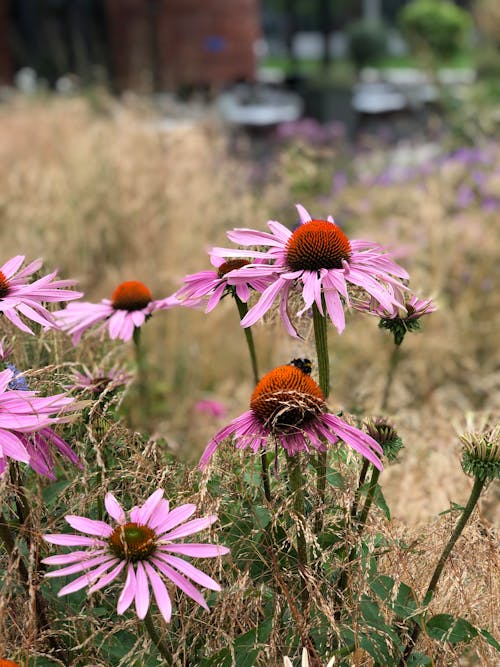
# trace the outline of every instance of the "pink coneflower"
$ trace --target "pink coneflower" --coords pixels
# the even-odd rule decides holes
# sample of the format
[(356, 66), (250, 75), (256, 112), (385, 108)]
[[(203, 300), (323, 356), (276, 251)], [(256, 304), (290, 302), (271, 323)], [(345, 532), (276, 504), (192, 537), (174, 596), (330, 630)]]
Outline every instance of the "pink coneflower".
[(248, 259), (233, 259), (227, 260), (210, 254), (210, 261), (216, 270), (208, 270), (185, 276), (184, 285), (174, 295), (179, 301), (179, 305), (190, 307), (195, 307), (206, 304), (205, 312), (209, 314), (226, 294), (235, 294), (244, 304), (248, 301), (251, 289), (262, 293), (269, 284), (269, 278), (256, 277), (239, 277), (239, 270), (252, 262)]
[[(297, 205), (301, 223), (293, 232), (275, 220), (267, 222), (272, 233), (246, 229), (235, 229), (228, 233), (229, 240), (244, 246), (269, 246), (267, 251), (234, 250), (214, 248), (213, 253), (221, 257), (239, 257), (244, 255), (268, 262), (261, 264), (252, 264), (238, 270), (239, 278), (271, 278), (272, 282), (264, 291), (258, 301), (241, 321), (243, 327), (251, 326), (265, 314), (279, 295), (281, 316), (288, 331), (292, 336), (297, 336), (296, 329), (290, 321), (287, 302), (290, 291), (300, 283), (304, 306), (296, 315), (301, 315), (315, 304), (323, 315), (323, 297), (328, 315), (340, 333), (345, 327), (344, 303), (349, 304), (348, 286), (353, 285), (364, 290), (387, 309), (397, 302), (394, 296), (394, 287), (404, 288), (397, 278), (408, 278), (407, 272), (393, 261), (389, 254), (379, 245), (361, 240), (349, 240), (330, 215), (327, 220), (313, 220), (309, 214), (301, 205)], [(230, 272), (228, 279), (233, 278)]]
[(84, 365), (82, 373), (76, 370), (73, 374), (74, 382), (68, 389), (77, 389), (89, 392), (94, 396), (98, 396), (105, 392), (111, 392), (118, 388), (128, 384), (133, 376), (117, 366), (107, 370), (99, 368), (91, 371)]
[(17, 327), (27, 333), (34, 333), (23, 321), (20, 315), (45, 327), (55, 327), (53, 314), (44, 307), (42, 303), (67, 301), (77, 299), (83, 296), (81, 292), (65, 289), (76, 282), (72, 280), (54, 280), (57, 274), (57, 270), (28, 284), (28, 278), (38, 271), (42, 265), (42, 261), (38, 259), (32, 262), (21, 270), (19, 270), (24, 261), (25, 256), (15, 256), (6, 262), (0, 269), (0, 312)]
[(212, 417), (217, 418), (225, 417), (227, 414), (227, 410), (226, 406), (222, 402), (210, 399), (201, 399), (197, 401), (194, 407), (195, 411), (199, 413), (208, 415)]
[(318, 384), (304, 371), (293, 365), (284, 365), (276, 368), (265, 375), (256, 386), (250, 400), (250, 410), (242, 414), (217, 433), (207, 446), (200, 460), (200, 467), (205, 467), (218, 446), (231, 436), (235, 439), (237, 448), (242, 449), (249, 447), (255, 452), (265, 447), (270, 440), (282, 445), (289, 455), (294, 455), (302, 451), (309, 451), (311, 447), (320, 451), (326, 451), (325, 443), (334, 444), (341, 440), (359, 452), (378, 468), (383, 469), (377, 454), (382, 455), (382, 449), (378, 443), (365, 433), (332, 414), (328, 413), (325, 398)]
[(175, 543), (180, 539), (206, 529), (218, 519), (215, 515), (187, 521), (196, 511), (196, 504), (185, 504), (169, 511), (169, 502), (163, 499), (163, 490), (157, 489), (141, 507), (134, 507), (130, 512), (128, 521), (122, 507), (110, 492), (105, 497), (105, 506), (115, 525), (78, 516), (69, 515), (64, 518), (70, 526), (86, 535), (68, 534), (45, 535), (43, 539), (52, 544), (74, 547), (87, 547), (87, 549), (45, 558), (42, 562), (49, 565), (68, 565), (45, 575), (50, 578), (85, 572), (59, 590), (59, 597), (75, 592), (87, 586), (89, 594), (111, 584), (125, 569), (126, 579), (116, 607), (119, 614), (123, 614), (135, 599), (136, 613), (141, 620), (146, 617), (150, 603), (150, 584), (160, 611), (166, 622), (170, 622), (172, 607), (170, 597), (162, 577), (167, 579), (208, 611), (206, 600), (189, 579), (202, 586), (219, 592), (220, 588), (218, 583), (178, 555), (202, 558), (221, 556), (230, 552), (226, 547), (203, 543)]
[(372, 299), (353, 300), (352, 304), (355, 309), (374, 315), (380, 318), (379, 327), (387, 329), (393, 333), (396, 346), (401, 344), (407, 332), (419, 331), (421, 327), (420, 318), (437, 310), (436, 304), (430, 299), (421, 300), (414, 295), (405, 295), (397, 290), (395, 290), (395, 294), (403, 307), (398, 308), (395, 304), (386, 309)]
[(67, 308), (54, 314), (61, 328), (72, 334), (72, 342), (76, 345), (85, 331), (98, 323), (102, 323), (98, 330), (108, 327), (109, 336), (112, 340), (119, 339), (126, 341), (131, 340), (135, 329), (140, 328), (155, 311), (169, 308), (178, 303), (176, 299), (172, 297), (160, 300), (154, 300), (151, 291), (142, 283), (138, 281), (126, 281), (118, 286), (114, 291), (111, 299), (104, 299), (99, 303), (81, 302), (69, 304)]
[(54, 465), (51, 451), (54, 447), (73, 463), (78, 464), (76, 455), (67, 443), (50, 428), (52, 424), (71, 421), (74, 412), (79, 406), (74, 399), (63, 394), (44, 397), (38, 397), (35, 392), (21, 389), (9, 390), (8, 387), (14, 376), (13, 370), (7, 369), (0, 373), (0, 474), (5, 470), (8, 458), (28, 463), (38, 472), (52, 478)]

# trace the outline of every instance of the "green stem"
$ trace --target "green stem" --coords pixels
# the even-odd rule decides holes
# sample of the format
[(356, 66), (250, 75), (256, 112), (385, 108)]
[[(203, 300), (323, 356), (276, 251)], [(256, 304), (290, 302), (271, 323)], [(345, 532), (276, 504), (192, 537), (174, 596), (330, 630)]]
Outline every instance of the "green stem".
[(153, 643), (155, 645), (159, 652), (166, 662), (168, 667), (171, 667), (172, 663), (172, 655), (170, 650), (166, 643), (161, 639), (154, 624), (150, 611), (148, 610), (147, 614), (143, 620), (144, 624)]
[(381, 405), (381, 410), (383, 411), (387, 409), (388, 405), (389, 397), (395, 373), (395, 371), (400, 360), (400, 345), (395, 344), (392, 350), (384, 388), (383, 393)]
[(137, 376), (138, 402), (141, 421), (143, 421), (147, 419), (149, 415), (149, 406), (147, 386), (146, 367), (146, 359), (141, 340), (141, 327), (134, 327), (133, 340), (135, 349)]
[[(259, 381), (259, 376), (256, 351), (251, 327), (246, 327), (244, 331), (251, 362), (254, 382), (256, 386)], [(261, 467), (261, 475), (265, 498), (269, 503), (272, 499), (270, 487), (269, 469), (266, 450), (262, 449), (260, 453)], [(238, 310), (240, 322), (248, 312), (248, 308), (247, 303), (243, 302), (235, 292), (234, 296)]]
[[(313, 322), (318, 365), (319, 385), (326, 399), (329, 394), (330, 381), (329, 372), (329, 359), (327, 329), (327, 321), (325, 316), (321, 314), (316, 304), (317, 303), (313, 303)], [(317, 478), (317, 488), (319, 499), (319, 505), (314, 524), (314, 529), (316, 534), (320, 533), (323, 527), (323, 512), (325, 500), (326, 486), (327, 451), (318, 453)], [(325, 310), (324, 296), (323, 298), (323, 310)]]
[(370, 509), (372, 505), (375, 492), (377, 485), (378, 479), (380, 475), (380, 471), (372, 465), (372, 472), (365, 502), (360, 514), (358, 529), (359, 534), (361, 534), (364, 528)]
[(293, 505), (297, 519), (297, 547), (298, 559), (301, 582), (301, 597), (304, 617), (307, 617), (309, 605), (309, 592), (305, 575), (308, 564), (307, 546), (304, 532), (305, 522), (303, 483), (300, 455), (291, 456), (286, 453), (290, 486), (293, 496)]
[[(473, 487), (466, 506), (463, 511), (448, 542), (445, 547), (439, 559), (431, 579), (424, 597), (424, 601), (430, 602), (430, 597), (434, 592), (447, 559), (461, 534), (478, 501), (483, 488), (486, 481), (486, 477), (483, 478), (475, 477)], [(404, 667), (415, 645), (420, 633), (420, 626), (415, 623), (412, 634), (406, 646), (402, 659), (400, 663), (400, 667)]]
[(358, 506), (360, 494), (360, 490), (365, 481), (368, 470), (370, 463), (365, 457), (363, 461), (362, 469), (361, 469), (357, 487), (350, 514), (352, 519), (354, 519), (357, 513)]

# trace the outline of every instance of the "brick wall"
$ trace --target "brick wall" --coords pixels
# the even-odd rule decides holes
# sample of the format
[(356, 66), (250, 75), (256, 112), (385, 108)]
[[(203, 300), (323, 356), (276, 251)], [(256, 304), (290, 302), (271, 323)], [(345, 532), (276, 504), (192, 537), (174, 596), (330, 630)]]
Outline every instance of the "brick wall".
[(260, 13), (259, 0), (152, 0), (107, 0), (111, 55), (115, 81), (119, 89), (130, 88), (142, 90), (146, 88), (176, 89), (183, 86), (205, 86), (218, 88), (238, 80), (253, 80), (255, 71), (254, 42), (260, 35)]

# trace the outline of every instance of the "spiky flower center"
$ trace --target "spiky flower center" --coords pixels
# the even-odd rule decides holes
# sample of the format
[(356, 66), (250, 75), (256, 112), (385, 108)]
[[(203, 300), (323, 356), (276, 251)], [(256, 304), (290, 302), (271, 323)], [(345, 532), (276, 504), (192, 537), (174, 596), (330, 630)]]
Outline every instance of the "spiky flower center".
[(222, 278), (231, 271), (239, 269), (247, 265), (248, 261), (244, 259), (230, 259), (219, 266), (217, 272), (218, 278)]
[(7, 296), (9, 292), (9, 282), (6, 277), (4, 273), (0, 271), (0, 298), (3, 298)]
[(141, 525), (135, 522), (130, 522), (123, 525), (118, 525), (108, 539), (110, 549), (117, 557), (135, 562), (141, 560), (145, 560), (152, 554), (156, 547), (157, 537), (156, 533), (149, 527), (145, 525)]
[(325, 398), (318, 384), (307, 374), (293, 365), (287, 365), (276, 368), (265, 375), (256, 386), (251, 397), (250, 406), (252, 411), (264, 425), (273, 430), (288, 432), (303, 426), (324, 410)]
[(304, 270), (337, 269), (342, 268), (342, 261), (349, 259), (351, 252), (351, 246), (347, 237), (337, 225), (326, 221), (318, 220), (312, 220), (301, 225), (294, 231), (287, 243), (286, 250), (287, 263), (292, 270)]
[(112, 297), (112, 304), (114, 309), (132, 311), (140, 310), (146, 307), (153, 299), (151, 291), (141, 282), (137, 281), (126, 281), (118, 286), (114, 291)]

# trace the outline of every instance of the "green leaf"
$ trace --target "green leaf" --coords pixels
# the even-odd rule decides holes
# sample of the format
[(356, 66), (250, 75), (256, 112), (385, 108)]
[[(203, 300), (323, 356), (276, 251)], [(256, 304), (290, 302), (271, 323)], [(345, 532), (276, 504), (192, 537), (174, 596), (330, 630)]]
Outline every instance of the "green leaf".
[(444, 641), (453, 644), (461, 642), (468, 642), (475, 637), (478, 633), (475, 627), (470, 623), (464, 619), (447, 614), (438, 614), (427, 621), (426, 626), (426, 630), (429, 636), (434, 639), (440, 641)]
[(381, 487), (377, 483), (374, 493), (373, 497), (373, 501), (382, 511), (386, 519), (390, 520), (391, 518), (390, 510), (388, 506), (382, 491)]
[(499, 652), (500, 652), (500, 645), (498, 641), (493, 637), (490, 632), (484, 629), (477, 628), (478, 633), (493, 647)]
[(329, 485), (333, 487), (333, 488), (337, 488), (341, 489), (345, 488), (345, 480), (343, 476), (337, 471), (332, 469), (333, 468), (328, 468), (326, 474), (326, 479)]
[[(370, 585), (373, 592), (399, 617), (404, 620), (414, 617), (417, 606), (416, 597), (412, 589), (404, 583), (399, 584), (397, 591), (394, 590), (395, 586), (395, 582), (393, 578), (386, 575), (379, 575)], [(414, 619), (418, 622), (419, 618)]]
[[(272, 629), (273, 619), (269, 617), (255, 628), (248, 632), (235, 638), (234, 643), (235, 664), (239, 667), (254, 667), (255, 662), (261, 650), (261, 645), (266, 644)], [(233, 663), (230, 648), (225, 648), (204, 662), (205, 667), (232, 667)]]

